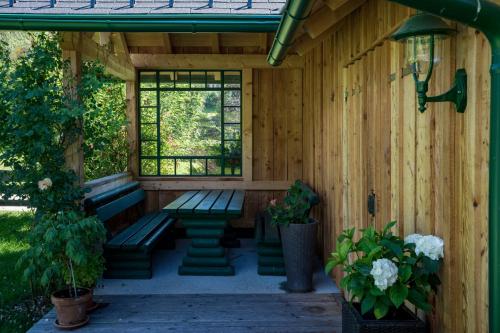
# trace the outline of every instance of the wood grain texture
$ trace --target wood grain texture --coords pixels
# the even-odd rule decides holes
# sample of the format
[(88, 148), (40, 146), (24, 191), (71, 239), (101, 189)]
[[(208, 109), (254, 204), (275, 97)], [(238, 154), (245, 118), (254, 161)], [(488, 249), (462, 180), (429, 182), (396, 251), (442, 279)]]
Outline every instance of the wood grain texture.
[[(91, 321), (87, 326), (80, 328), (79, 332), (107, 333), (112, 332), (215, 332), (219, 333), (240, 332), (285, 332), (290, 333), (297, 332), (341, 332), (341, 308), (336, 295), (311, 293), (302, 295), (292, 294), (256, 295), (252, 294), (230, 295), (162, 295), (152, 296), (148, 295), (95, 297), (97, 301), (108, 305), (93, 312)], [(28, 332), (33, 333), (54, 332), (53, 322), (55, 318), (55, 312), (51, 311)]]
[[(430, 84), (429, 96), (443, 93), (451, 87), (456, 69), (466, 68), (469, 80), (469, 103), (465, 115), (457, 114), (451, 103), (430, 103), (424, 115), (417, 111), (414, 79), (409, 75), (402, 76), (404, 51), (401, 45), (386, 40), (387, 35), (414, 11), (382, 0), (370, 0), (339, 23), (339, 27), (303, 56), (305, 60), (303, 91), (304, 108), (303, 141), (313, 152), (305, 153), (303, 178), (311, 182), (322, 198), (322, 204), (313, 214), (323, 222), (323, 253), (327, 254), (334, 249), (336, 236), (344, 229), (350, 227), (382, 226), (390, 220), (398, 220), (397, 232), (402, 236), (416, 232), (441, 236), (445, 242), (444, 266), (440, 274), (443, 282), (436, 297), (432, 301), (436, 309), (425, 317), (431, 322), (432, 332), (488, 332), (487, 252), (489, 108), (489, 82), (490, 48), (484, 36), (475, 30), (458, 25), (458, 35), (444, 43), (441, 64), (435, 68)], [(367, 214), (367, 196), (372, 189), (376, 195), (376, 214), (372, 217)], [(334, 275), (338, 279), (342, 276), (337, 270)]]

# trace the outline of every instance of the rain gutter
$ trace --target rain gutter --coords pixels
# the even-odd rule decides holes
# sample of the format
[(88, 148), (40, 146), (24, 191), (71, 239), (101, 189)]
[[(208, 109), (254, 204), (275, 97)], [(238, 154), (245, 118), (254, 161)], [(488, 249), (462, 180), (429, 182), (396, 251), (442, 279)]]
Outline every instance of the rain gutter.
[(189, 14), (167, 14), (161, 15), (145, 14), (31, 14), (0, 14), (0, 30), (58, 31), (87, 31), (110, 32), (184, 32), (188, 33), (205, 32), (273, 32), (277, 30), (281, 19), (281, 15), (227, 15)]
[(294, 34), (301, 22), (308, 18), (314, 1), (310, 0), (288, 0), (284, 10), (278, 30), (267, 58), (268, 63), (273, 66), (279, 66), (282, 62), (286, 55), (286, 51), (291, 45)]

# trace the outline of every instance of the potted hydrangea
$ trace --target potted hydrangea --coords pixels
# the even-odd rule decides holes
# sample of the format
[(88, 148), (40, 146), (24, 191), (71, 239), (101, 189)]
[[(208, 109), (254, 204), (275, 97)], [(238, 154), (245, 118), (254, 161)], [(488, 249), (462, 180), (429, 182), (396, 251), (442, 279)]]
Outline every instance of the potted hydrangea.
[(343, 301), (342, 311), (343, 333), (366, 332), (390, 332), (399, 333), (426, 332), (426, 325), (412, 312), (404, 305), (406, 300), (417, 308), (427, 312), (431, 310), (431, 306), (428, 301), (430, 294), (437, 291), (440, 280), (437, 274), (442, 262), (444, 245), (443, 239), (432, 235), (422, 235), (416, 234), (408, 235), (404, 240), (395, 235), (390, 230), (397, 222), (390, 222), (380, 233), (371, 227), (362, 230), (362, 235), (358, 242), (354, 240), (355, 228), (346, 230), (338, 237), (336, 251), (332, 253), (325, 270), (329, 273), (335, 266), (341, 266), (345, 274), (340, 283), (341, 288), (348, 292), (349, 302)]

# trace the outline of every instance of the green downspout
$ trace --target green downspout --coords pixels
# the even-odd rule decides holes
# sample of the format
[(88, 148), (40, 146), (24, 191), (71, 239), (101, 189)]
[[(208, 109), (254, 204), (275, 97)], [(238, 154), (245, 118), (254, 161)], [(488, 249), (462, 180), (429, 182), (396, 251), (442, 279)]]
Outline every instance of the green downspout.
[(288, 0), (284, 12), (277, 32), (267, 59), (268, 63), (273, 66), (279, 66), (282, 62), (291, 43), (295, 32), (301, 22), (305, 20), (309, 15), (314, 1), (308, 0)]
[(272, 32), (277, 31), (282, 15), (262, 15), (222, 14), (218, 15), (198, 14), (73, 14), (9, 14), (1, 13), (0, 18), (0, 30), (60, 31), (138, 32), (183, 32), (187, 33), (206, 32)]
[(489, 333), (500, 333), (500, 6), (490, 1), (480, 0), (388, 0), (410, 7), (437, 15), (466, 24), (483, 32), (490, 42), (492, 49), (491, 84), (490, 143), (489, 186), (489, 239), (488, 243), (489, 249), (488, 253), (489, 259)]

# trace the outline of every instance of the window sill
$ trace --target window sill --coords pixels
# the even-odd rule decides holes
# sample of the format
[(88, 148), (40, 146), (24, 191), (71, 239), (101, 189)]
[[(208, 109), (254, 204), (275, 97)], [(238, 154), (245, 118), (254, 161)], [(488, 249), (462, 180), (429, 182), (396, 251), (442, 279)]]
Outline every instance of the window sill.
[(232, 177), (213, 176), (197, 177), (182, 177), (176, 176), (178, 177), (162, 176), (141, 176), (136, 178), (139, 181), (164, 181), (187, 182), (194, 182), (192, 181), (201, 182), (226, 181), (244, 181), (244, 178), (240, 176)]

